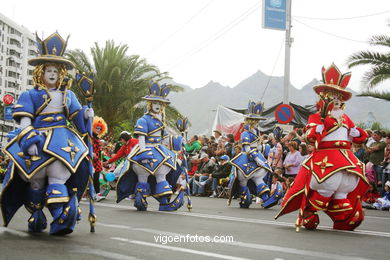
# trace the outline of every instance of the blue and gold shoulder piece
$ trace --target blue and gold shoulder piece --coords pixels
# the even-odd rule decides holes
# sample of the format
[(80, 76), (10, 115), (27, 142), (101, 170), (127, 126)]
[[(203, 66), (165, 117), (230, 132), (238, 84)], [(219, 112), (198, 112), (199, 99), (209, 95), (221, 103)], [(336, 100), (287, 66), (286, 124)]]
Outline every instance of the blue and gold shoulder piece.
[(134, 130), (133, 134), (135, 138), (136, 137), (139, 135), (144, 135), (146, 136), (148, 132), (148, 126), (147, 121), (144, 114), (144, 116), (143, 116), (137, 120)]
[(241, 139), (240, 141), (242, 145), (249, 145), (256, 141), (257, 140), (255, 135), (249, 131), (245, 131), (241, 133)]
[(17, 103), (14, 107), (13, 118), (18, 122), (19, 122), (21, 117), (28, 117), (33, 118), (34, 116), (34, 105), (30, 94), (28, 91), (24, 91), (19, 98)]

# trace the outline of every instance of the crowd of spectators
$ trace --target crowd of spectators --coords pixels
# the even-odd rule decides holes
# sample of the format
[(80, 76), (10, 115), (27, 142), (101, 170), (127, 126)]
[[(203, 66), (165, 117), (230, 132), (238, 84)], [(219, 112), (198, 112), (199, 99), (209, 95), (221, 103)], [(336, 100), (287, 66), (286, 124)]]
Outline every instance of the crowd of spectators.
[[(242, 151), (239, 140), (234, 140), (234, 135), (223, 133), (215, 129), (212, 136), (195, 135), (190, 138), (185, 145), (189, 168), (188, 173), (188, 187), (184, 175), (179, 178), (177, 190), (190, 188), (190, 193), (194, 196), (227, 197), (227, 188), (232, 172), (232, 165), (228, 162)], [(366, 130), (370, 137), (365, 144), (353, 144), (352, 151), (366, 166), (366, 175), (370, 184), (370, 188), (363, 199), (363, 208), (389, 209), (390, 203), (390, 132)], [(269, 184), (272, 192), (272, 186), (276, 186), (276, 182), (281, 182), (285, 193), (290, 186), (298, 172), (302, 163), (314, 149), (313, 145), (305, 142), (302, 128), (296, 128), (278, 140), (272, 133), (268, 134), (264, 133), (260, 136), (259, 145), (269, 145), (268, 162), (273, 171)], [(130, 133), (125, 131), (121, 133), (116, 143), (111, 135), (99, 141), (102, 147), (97, 158), (102, 161), (100, 178), (104, 178), (104, 172), (114, 171), (117, 175), (124, 159), (137, 143), (136, 139), (132, 138)], [(4, 177), (3, 173), (7, 164), (7, 159), (0, 155), (0, 181)]]

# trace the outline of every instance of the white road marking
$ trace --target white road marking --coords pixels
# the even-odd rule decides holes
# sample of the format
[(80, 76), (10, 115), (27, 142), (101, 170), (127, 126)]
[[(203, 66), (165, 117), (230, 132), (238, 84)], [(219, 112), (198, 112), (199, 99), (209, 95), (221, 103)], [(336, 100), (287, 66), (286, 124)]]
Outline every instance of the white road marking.
[(243, 258), (220, 254), (207, 252), (203, 251), (195, 250), (181, 247), (177, 247), (146, 242), (142, 241), (134, 240), (130, 240), (125, 238), (117, 237), (113, 237), (109, 238), (111, 239), (123, 242), (145, 246), (159, 248), (161, 249), (187, 253), (205, 256), (210, 257), (225, 259), (234, 260), (248, 260), (248, 258)]
[[(240, 247), (253, 249), (280, 253), (293, 254), (301, 256), (312, 257), (316, 257), (328, 259), (347, 260), (364, 260), (368, 258), (355, 257), (351, 256), (345, 256), (321, 252), (308, 250), (304, 250), (286, 247), (270, 245), (249, 243), (235, 241), (233, 242), (222, 242), (217, 244), (225, 244), (231, 246), (236, 246)], [(111, 228), (116, 228), (122, 230), (140, 231), (143, 232), (161, 235), (161, 234), (166, 235), (186, 236), (187, 234), (174, 233), (160, 230), (151, 229), (139, 228), (123, 225), (100, 223), (96, 223), (100, 226)], [(165, 248), (166, 245), (159, 244), (140, 241), (136, 242), (139, 244), (161, 248)], [(113, 237), (109, 238), (112, 239), (130, 243), (135, 243), (136, 240), (130, 240), (125, 238), (117, 237)], [(188, 250), (205, 253), (209, 254), (210, 253), (201, 251), (176, 247), (171, 247), (173, 251), (181, 251), (174, 249), (180, 248), (178, 249)], [(228, 259), (240, 259), (238, 258), (225, 258), (228, 256), (224, 256), (221, 258)]]
[(110, 259), (123, 260), (139, 260), (139, 258), (134, 257), (116, 253), (112, 252), (110, 252), (94, 248), (88, 249), (74, 249), (74, 247), (71, 251), (71, 253), (79, 253), (84, 254), (93, 255)]
[[(153, 212), (161, 214), (169, 214), (186, 216), (200, 218), (214, 219), (228, 221), (232, 221), (248, 223), (254, 223), (259, 224), (280, 226), (291, 227), (295, 227), (293, 223), (282, 222), (273, 220), (266, 220), (258, 219), (242, 218), (223, 215), (224, 216), (200, 213), (190, 212), (182, 212), (178, 211), (172, 212), (153, 210), (148, 210), (148, 212)], [(390, 237), (390, 232), (385, 232), (366, 230), (356, 230), (351, 233), (354, 234), (374, 236), (383, 237)], [(95, 205), (103, 207), (113, 208), (128, 209), (134, 210), (134, 208), (129, 206), (116, 205), (112, 204), (106, 204), (100, 203)], [(335, 232), (350, 233), (352, 231), (335, 230), (329, 226), (321, 226), (321, 225), (317, 227), (319, 230), (323, 230)]]
[(1, 227), (0, 228), (0, 235), (1, 233), (8, 234), (6, 233), (14, 235), (21, 237), (29, 237), (30, 235), (28, 233), (20, 231), (9, 229), (11, 228)]

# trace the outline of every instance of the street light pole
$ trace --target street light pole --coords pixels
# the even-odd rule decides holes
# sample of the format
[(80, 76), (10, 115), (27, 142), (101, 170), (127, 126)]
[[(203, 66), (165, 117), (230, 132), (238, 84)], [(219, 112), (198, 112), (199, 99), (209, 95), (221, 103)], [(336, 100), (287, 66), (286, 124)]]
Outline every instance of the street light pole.
[(284, 87), (283, 104), (289, 104), (289, 97), (290, 77), (290, 49), (293, 39), (289, 36), (291, 36), (291, 4), (292, 0), (287, 0), (286, 5), (287, 3), (286, 10), (286, 19), (287, 25), (285, 37), (285, 59), (284, 80)]

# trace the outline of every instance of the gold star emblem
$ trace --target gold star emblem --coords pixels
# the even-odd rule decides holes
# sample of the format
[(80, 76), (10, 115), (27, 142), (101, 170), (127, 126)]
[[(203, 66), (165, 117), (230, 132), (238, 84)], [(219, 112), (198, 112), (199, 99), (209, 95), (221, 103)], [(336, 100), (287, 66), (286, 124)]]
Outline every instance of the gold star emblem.
[(324, 161), (315, 162), (314, 164), (318, 165), (321, 169), (321, 173), (323, 174), (324, 173), (326, 168), (334, 166), (334, 164), (328, 163), (328, 158), (326, 155), (323, 160)]
[(154, 165), (154, 163), (158, 161), (157, 159), (152, 159), (152, 161), (151, 159), (149, 163), (151, 168), (153, 169)]
[(19, 152), (18, 155), (19, 157), (26, 158), (25, 160), (24, 158), (27, 169), (30, 169), (32, 162), (36, 161), (41, 159), (41, 157), (33, 155), (34, 156), (25, 156), (23, 152)]
[(62, 147), (61, 149), (66, 152), (70, 153), (71, 159), (73, 163), (76, 154), (80, 149), (71, 142), (69, 138), (68, 140), (68, 145), (70, 146), (66, 147)]

